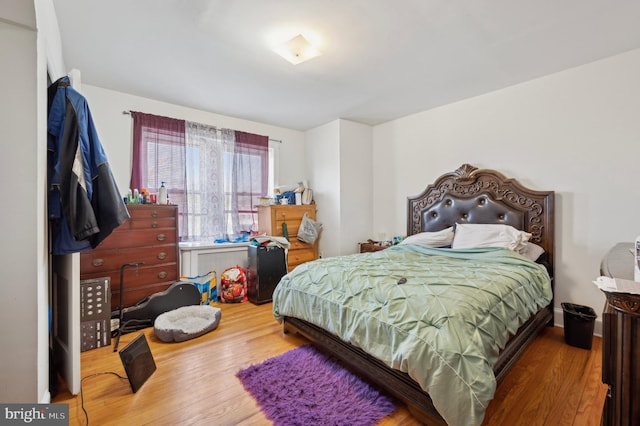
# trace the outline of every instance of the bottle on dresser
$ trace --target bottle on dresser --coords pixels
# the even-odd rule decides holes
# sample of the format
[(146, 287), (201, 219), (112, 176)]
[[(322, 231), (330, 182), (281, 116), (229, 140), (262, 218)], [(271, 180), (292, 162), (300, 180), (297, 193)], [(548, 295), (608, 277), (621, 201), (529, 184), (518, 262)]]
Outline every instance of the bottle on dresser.
[(158, 198), (158, 204), (163, 205), (169, 204), (168, 203), (168, 196), (167, 189), (165, 186), (165, 182), (163, 181), (160, 188), (159, 187)]

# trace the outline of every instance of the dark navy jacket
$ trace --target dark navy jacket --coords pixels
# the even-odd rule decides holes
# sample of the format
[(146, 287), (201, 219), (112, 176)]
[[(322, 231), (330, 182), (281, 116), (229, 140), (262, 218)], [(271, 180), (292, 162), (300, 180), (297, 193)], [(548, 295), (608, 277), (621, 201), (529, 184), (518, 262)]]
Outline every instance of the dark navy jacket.
[(63, 77), (51, 85), (48, 90), (48, 211), (53, 234), (52, 254), (65, 254), (84, 251), (94, 248), (116, 228), (130, 217), (116, 185), (108, 162), (97, 133), (85, 98), (71, 87), (68, 77)]

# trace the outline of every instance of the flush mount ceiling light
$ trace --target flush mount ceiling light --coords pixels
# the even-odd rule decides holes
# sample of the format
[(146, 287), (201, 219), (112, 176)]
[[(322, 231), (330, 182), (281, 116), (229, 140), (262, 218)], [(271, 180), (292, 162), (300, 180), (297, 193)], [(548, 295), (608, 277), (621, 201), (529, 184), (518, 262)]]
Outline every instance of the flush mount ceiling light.
[(274, 51), (291, 63), (295, 65), (309, 60), (322, 54), (318, 48), (310, 43), (302, 34), (299, 34), (286, 42), (276, 47)]

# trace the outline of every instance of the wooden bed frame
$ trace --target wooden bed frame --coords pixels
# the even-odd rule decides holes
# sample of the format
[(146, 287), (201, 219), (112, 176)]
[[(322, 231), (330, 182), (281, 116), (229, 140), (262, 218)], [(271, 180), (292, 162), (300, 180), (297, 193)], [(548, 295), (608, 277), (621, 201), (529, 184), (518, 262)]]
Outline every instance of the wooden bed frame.
[[(407, 236), (426, 231), (437, 231), (458, 223), (499, 223), (511, 225), (532, 234), (530, 241), (543, 247), (545, 252), (538, 261), (545, 264), (551, 276), (553, 284), (554, 222), (554, 192), (531, 190), (493, 170), (476, 168), (464, 163), (460, 168), (439, 178), (419, 195), (408, 198)], [(322, 350), (335, 357), (350, 369), (404, 403), (415, 418), (425, 424), (446, 424), (433, 405), (430, 396), (407, 374), (391, 368), (362, 350), (343, 341), (319, 327), (302, 320), (285, 316), (283, 328), (285, 333), (295, 332), (304, 336)], [(553, 322), (553, 301), (527, 321), (509, 341), (501, 353), (493, 370), (499, 383), (518, 357), (542, 329)]]

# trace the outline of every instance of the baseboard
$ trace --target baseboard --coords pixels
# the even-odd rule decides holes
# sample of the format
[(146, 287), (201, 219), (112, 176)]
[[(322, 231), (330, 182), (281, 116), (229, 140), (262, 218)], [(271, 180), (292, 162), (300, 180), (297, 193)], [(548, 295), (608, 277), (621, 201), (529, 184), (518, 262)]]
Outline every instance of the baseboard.
[[(562, 308), (554, 308), (554, 326), (564, 328), (564, 312)], [(594, 327), (594, 336), (602, 337), (602, 321), (601, 316), (597, 316), (599, 317), (595, 320)]]

